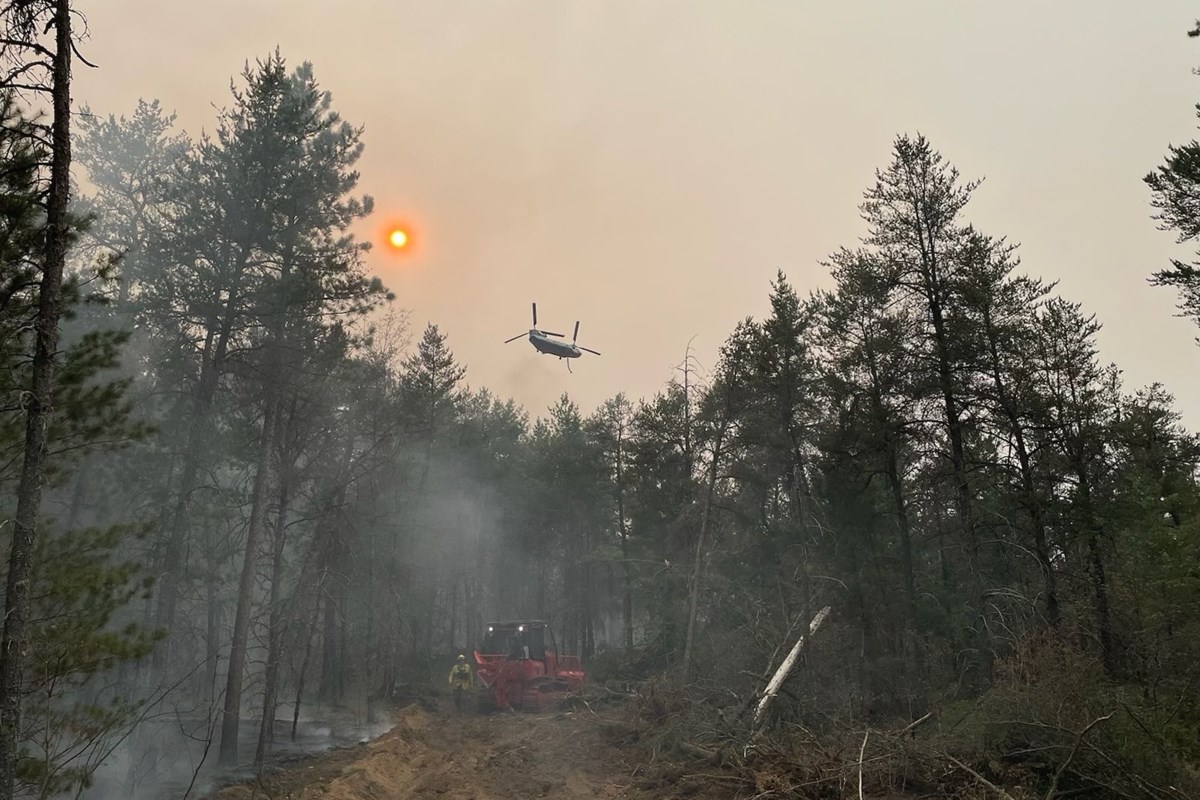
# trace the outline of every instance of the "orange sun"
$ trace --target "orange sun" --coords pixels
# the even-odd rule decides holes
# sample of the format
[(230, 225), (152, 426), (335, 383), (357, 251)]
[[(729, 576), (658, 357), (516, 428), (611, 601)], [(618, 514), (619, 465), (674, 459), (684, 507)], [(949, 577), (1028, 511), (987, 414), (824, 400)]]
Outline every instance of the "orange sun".
[(409, 241), (409, 235), (405, 230), (397, 228), (392, 230), (388, 236), (388, 241), (391, 247), (398, 250), (406, 247)]

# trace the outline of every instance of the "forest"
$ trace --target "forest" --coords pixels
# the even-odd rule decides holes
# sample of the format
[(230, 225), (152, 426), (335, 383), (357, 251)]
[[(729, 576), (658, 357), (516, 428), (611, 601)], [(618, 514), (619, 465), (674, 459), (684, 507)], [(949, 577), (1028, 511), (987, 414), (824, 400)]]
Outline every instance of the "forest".
[[(1022, 267), (1017, 247), (971, 214), (979, 179), (962, 175), (923, 134), (898, 133), (860, 198), (861, 238), (827, 256), (833, 289), (808, 292), (781, 273), (766, 287), (771, 313), (728, 330), (717, 364), (686, 368), (651, 397), (612, 396), (590, 411), (565, 394), (549, 409), (527, 409), (470, 382), (448, 328), (410, 325), (410, 310), (363, 263), (367, 245), (352, 233), (374, 208), (357, 190), (364, 129), (342, 118), (313, 65), (273, 52), (251, 58), (203, 136), (179, 130), (164, 97), (122, 111), (71, 109), (72, 13), (68, 0), (5, 4), (0, 136), (0, 532), (5, 612), (0, 654), (0, 798), (80, 795), (119, 759), (124, 797), (178, 776), (180, 748), (222, 767), (269, 764), (282, 718), (298, 721), (313, 708), (356, 708), (372, 724), (427, 684), (440, 686), (454, 655), (476, 645), (489, 618), (545, 618), (598, 683), (635, 697), (663, 736), (730, 748), (745, 738), (754, 704), (796, 639), (824, 607), (830, 610), (762, 724), (760, 751), (802, 773), (821, 758), (859, 759), (864, 729), (920, 735), (919, 755), (897, 734), (872, 768), (881, 782), (903, 749), (929, 775), (936, 756), (1008, 797), (1190, 798), (1200, 796), (1200, 444), (1161, 385), (1129, 386), (1096, 345), (1101, 320)], [(1200, 236), (1200, 145), (1193, 140), (1148, 166), (1146, 213), (1186, 245)], [(1200, 271), (1181, 260), (1146, 278), (1179, 295), (1179, 313), (1200, 322)]]

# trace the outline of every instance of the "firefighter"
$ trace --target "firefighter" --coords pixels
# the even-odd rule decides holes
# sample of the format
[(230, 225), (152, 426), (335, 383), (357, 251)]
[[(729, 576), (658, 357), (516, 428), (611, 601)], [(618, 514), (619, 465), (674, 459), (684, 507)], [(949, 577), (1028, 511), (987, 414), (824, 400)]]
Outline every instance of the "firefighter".
[(464, 654), (459, 654), (456, 661), (449, 674), (449, 683), (453, 688), (455, 708), (461, 712), (463, 692), (473, 687), (473, 672)]

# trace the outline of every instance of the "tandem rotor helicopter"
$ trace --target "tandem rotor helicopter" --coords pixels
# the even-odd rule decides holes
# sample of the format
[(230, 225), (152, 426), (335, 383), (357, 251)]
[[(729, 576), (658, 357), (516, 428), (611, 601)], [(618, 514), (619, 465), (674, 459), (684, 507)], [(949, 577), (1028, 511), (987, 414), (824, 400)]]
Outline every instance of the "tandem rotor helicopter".
[[(506, 344), (528, 335), (529, 341), (539, 353), (554, 355), (562, 359), (568, 359), (579, 358), (584, 351), (599, 356), (599, 352), (576, 344), (580, 322), (576, 321), (573, 337), (570, 343), (560, 340), (565, 334), (544, 331), (537, 328), (537, 318), (536, 303), (532, 303), (532, 311), (533, 327), (525, 334), (519, 334), (505, 341)], [(570, 361), (567, 366), (570, 372)]]

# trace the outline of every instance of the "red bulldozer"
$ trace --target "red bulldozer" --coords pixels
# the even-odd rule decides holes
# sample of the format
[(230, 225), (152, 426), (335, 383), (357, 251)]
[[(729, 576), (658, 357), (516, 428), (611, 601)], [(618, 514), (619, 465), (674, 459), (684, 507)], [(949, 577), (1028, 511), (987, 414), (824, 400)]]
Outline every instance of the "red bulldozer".
[(479, 689), (478, 699), (480, 711), (507, 710), (540, 711), (563, 697), (566, 693), (579, 689), (585, 680), (585, 674), (578, 656), (560, 655), (551, 627), (544, 620), (487, 623), (482, 645), (474, 652)]

